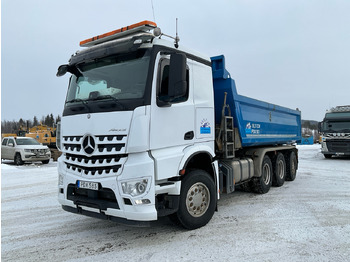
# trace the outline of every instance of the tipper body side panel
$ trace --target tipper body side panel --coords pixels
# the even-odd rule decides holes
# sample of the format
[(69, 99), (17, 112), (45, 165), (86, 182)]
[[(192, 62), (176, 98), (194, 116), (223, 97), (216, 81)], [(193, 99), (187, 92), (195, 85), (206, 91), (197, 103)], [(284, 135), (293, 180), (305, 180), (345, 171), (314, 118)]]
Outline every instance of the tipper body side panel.
[[(238, 94), (236, 89), (235, 82), (230, 76), (229, 72), (225, 68), (225, 60), (224, 56), (211, 57), (212, 63), (213, 79), (215, 103), (215, 120), (217, 124), (221, 123), (222, 114), (225, 92), (227, 93), (226, 103), (229, 107), (234, 120), (234, 125), (238, 129), (241, 140), (242, 147), (283, 144), (289, 144), (297, 142), (301, 140), (301, 115), (300, 111), (283, 107), (244, 96)], [(226, 116), (230, 111), (226, 109)]]

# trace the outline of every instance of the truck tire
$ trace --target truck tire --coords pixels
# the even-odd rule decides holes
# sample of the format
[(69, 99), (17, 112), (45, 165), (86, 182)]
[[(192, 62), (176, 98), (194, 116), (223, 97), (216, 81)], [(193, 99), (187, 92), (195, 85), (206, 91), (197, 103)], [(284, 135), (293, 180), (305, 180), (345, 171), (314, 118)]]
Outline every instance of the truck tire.
[(260, 194), (264, 194), (268, 192), (270, 190), (272, 183), (273, 172), (271, 158), (270, 160), (269, 156), (265, 155), (262, 162), (261, 169), (261, 176), (253, 179), (252, 182), (252, 187), (255, 192)]
[(42, 163), (44, 164), (48, 164), (50, 160), (43, 160)]
[(23, 163), (20, 153), (16, 153), (14, 159), (15, 166), (16, 165), (23, 165), (24, 161)]
[(296, 155), (294, 151), (291, 151), (289, 154), (287, 158), (286, 165), (286, 180), (289, 181), (294, 181), (296, 177), (296, 173), (298, 165), (298, 163)]
[(277, 153), (272, 162), (273, 164), (273, 178), (272, 185), (278, 187), (282, 186), (284, 184), (286, 177), (286, 164), (284, 156), (282, 153)]
[(172, 219), (174, 222), (174, 216), (182, 226), (190, 230), (198, 228), (203, 226), (207, 224), (211, 219), (215, 211), (217, 199), (215, 185), (213, 180), (211, 176), (204, 170), (195, 169), (186, 174), (182, 181), (179, 208), (176, 214), (173, 215)]

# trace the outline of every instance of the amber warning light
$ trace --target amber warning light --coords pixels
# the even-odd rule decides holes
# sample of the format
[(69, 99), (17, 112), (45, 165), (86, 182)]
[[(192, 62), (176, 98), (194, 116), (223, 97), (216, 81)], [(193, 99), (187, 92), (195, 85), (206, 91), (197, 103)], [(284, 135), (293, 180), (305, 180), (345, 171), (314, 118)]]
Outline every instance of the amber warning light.
[(141, 22), (124, 27), (121, 28), (107, 33), (103, 34), (84, 40), (80, 42), (80, 46), (83, 47), (87, 47), (95, 45), (104, 42), (114, 39), (119, 38), (126, 35), (131, 34), (138, 32), (144, 32), (148, 31), (157, 27), (157, 24), (151, 21), (146, 20)]

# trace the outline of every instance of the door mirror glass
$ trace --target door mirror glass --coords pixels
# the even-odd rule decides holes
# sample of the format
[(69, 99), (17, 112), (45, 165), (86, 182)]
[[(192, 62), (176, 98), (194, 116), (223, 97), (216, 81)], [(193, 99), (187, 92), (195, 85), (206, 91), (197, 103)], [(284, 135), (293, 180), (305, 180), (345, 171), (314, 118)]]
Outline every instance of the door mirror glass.
[(170, 58), (169, 75), (169, 94), (167, 95), (173, 99), (175, 99), (184, 96), (186, 93), (187, 86), (186, 75), (186, 56), (183, 54), (172, 54)]

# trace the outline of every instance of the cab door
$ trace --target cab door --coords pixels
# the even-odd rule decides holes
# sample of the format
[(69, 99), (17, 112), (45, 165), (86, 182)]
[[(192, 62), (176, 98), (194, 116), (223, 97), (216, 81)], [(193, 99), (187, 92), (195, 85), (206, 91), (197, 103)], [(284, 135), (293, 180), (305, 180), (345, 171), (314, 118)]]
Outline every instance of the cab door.
[(14, 159), (16, 148), (16, 143), (14, 139), (10, 138), (8, 142), (8, 149), (7, 147), (8, 158), (12, 160)]
[(195, 132), (194, 123), (195, 113), (193, 100), (191, 60), (187, 59), (186, 74), (186, 91), (184, 95), (171, 101), (167, 100), (169, 84), (170, 60), (170, 55), (159, 55), (156, 61), (157, 69), (154, 75), (152, 100), (151, 111), (150, 138), (150, 147), (152, 155), (155, 159), (156, 179), (164, 179), (168, 177), (176, 176), (178, 173), (179, 164), (183, 156), (183, 151), (185, 147), (194, 143), (194, 136)]
[(9, 138), (6, 145), (4, 146), (2, 146), (2, 154), (4, 151), (4, 156), (3, 156), (4, 158), (13, 160), (14, 159), (15, 149), (15, 140), (13, 138)]

